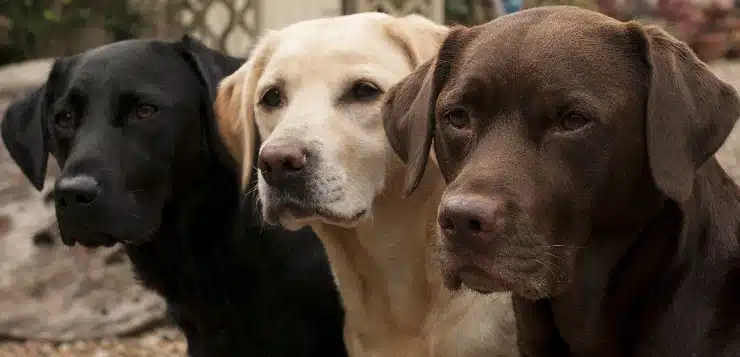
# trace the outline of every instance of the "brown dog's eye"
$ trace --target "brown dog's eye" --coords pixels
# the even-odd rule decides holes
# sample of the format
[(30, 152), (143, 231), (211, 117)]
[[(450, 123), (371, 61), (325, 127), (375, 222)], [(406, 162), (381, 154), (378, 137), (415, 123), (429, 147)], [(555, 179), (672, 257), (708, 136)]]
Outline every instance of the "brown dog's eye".
[(58, 128), (62, 130), (67, 130), (72, 129), (75, 125), (75, 120), (73, 112), (68, 110), (64, 110), (56, 114), (54, 118), (54, 125)]
[(264, 106), (270, 108), (276, 108), (282, 105), (282, 97), (280, 91), (276, 88), (271, 88), (264, 92), (261, 98), (259, 103)]
[(371, 101), (376, 99), (380, 96), (381, 92), (379, 88), (375, 85), (371, 83), (364, 81), (359, 81), (353, 85), (350, 92), (351, 98), (355, 101)]
[(458, 129), (462, 129), (466, 128), (469, 124), (469, 117), (467, 114), (467, 112), (461, 109), (456, 109), (448, 111), (444, 115), (444, 119), (453, 127)]
[(574, 131), (582, 128), (588, 124), (589, 120), (584, 116), (580, 114), (574, 113), (568, 113), (563, 117), (560, 129), (564, 131)]
[(155, 106), (146, 104), (141, 104), (136, 107), (135, 114), (137, 119), (144, 120), (149, 119), (154, 116), (157, 112), (158, 110)]

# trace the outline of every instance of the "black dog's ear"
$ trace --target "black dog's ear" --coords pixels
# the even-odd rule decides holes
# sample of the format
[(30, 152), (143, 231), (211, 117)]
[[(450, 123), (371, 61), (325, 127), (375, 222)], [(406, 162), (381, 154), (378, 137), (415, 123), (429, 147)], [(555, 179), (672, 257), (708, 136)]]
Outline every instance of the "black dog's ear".
[(207, 90), (210, 102), (209, 106), (212, 106), (215, 101), (219, 82), (225, 77), (231, 74), (243, 64), (244, 59), (229, 56), (215, 50), (211, 49), (201, 42), (189, 35), (184, 35), (176, 44), (181, 50), (187, 61), (196, 69), (201, 80)]
[(630, 31), (641, 36), (644, 58), (649, 67), (650, 84), (647, 102), (646, 125), (648, 157), (652, 175), (657, 187), (670, 198), (677, 202), (682, 202), (690, 196), (697, 170), (721, 147), (733, 128), (740, 114), (740, 100), (735, 89), (715, 76), (704, 63), (699, 60), (686, 44), (676, 39), (658, 27), (644, 27), (635, 23), (629, 23)]
[(47, 138), (48, 137), (46, 124), (48, 107), (47, 83), (22, 98), (12, 102), (6, 111), (0, 127), (0, 132), (4, 143), (11, 157), (20, 168), (24, 174), (33, 185), (39, 191), (43, 188), (46, 172), (49, 153)]
[[(240, 67), (245, 59), (229, 56), (215, 50), (211, 49), (199, 41), (188, 35), (184, 35), (179, 41), (174, 44), (184, 58), (191, 66), (198, 75), (202, 85), (206, 93), (206, 102), (204, 106), (208, 116), (208, 121), (207, 134), (211, 142), (219, 141), (216, 115), (214, 112), (214, 104), (217, 97), (218, 87), (221, 80), (230, 75)], [(226, 149), (222, 150), (218, 149), (217, 154), (220, 159), (234, 163)]]

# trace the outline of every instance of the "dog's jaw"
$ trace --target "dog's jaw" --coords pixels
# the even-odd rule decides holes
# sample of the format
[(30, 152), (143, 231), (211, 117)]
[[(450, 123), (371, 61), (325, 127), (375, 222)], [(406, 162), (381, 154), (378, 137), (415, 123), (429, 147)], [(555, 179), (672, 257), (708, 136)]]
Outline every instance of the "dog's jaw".
[(258, 180), (258, 188), (260, 200), (262, 204), (262, 213), (264, 221), (271, 225), (279, 224), (289, 230), (297, 230), (317, 222), (349, 228), (356, 226), (370, 216), (370, 208), (351, 200), (346, 200), (347, 195), (345, 185), (340, 185), (342, 193), (332, 200), (322, 199), (324, 195), (310, 195), (305, 199), (294, 197), (271, 186), (259, 175)]
[[(511, 247), (506, 247), (483, 253), (473, 251), (465, 247), (450, 244), (442, 238), (439, 226), (437, 226), (437, 241), (435, 245), (435, 254), (441, 270), (442, 281), (449, 290), (456, 291), (464, 287), (482, 294), (509, 292), (526, 299), (535, 300), (557, 295), (567, 286), (567, 282), (561, 281), (551, 281), (553, 277), (564, 273), (553, 269), (553, 263), (546, 260), (557, 255), (561, 261), (559, 252), (545, 252), (547, 244), (539, 245), (532, 245), (527, 253), (513, 252)], [(570, 274), (566, 274), (570, 279)]]

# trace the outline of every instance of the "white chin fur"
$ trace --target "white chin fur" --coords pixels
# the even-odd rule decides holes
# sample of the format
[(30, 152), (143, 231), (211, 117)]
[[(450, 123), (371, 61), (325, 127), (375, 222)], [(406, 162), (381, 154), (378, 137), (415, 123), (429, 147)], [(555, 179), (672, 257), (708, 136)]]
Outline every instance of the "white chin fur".
[(295, 231), (308, 226), (311, 220), (316, 218), (311, 218), (297, 219), (291, 215), (286, 213), (280, 216), (279, 220), (279, 224), (283, 227), (288, 230)]

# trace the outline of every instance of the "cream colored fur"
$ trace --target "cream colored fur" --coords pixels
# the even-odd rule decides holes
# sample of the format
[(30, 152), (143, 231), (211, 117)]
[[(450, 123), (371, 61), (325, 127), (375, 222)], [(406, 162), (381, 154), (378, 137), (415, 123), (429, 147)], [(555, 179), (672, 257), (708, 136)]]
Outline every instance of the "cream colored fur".
[[(320, 237), (327, 251), (346, 310), (345, 339), (352, 357), (471, 357), (517, 356), (513, 317), (509, 295), (482, 295), (466, 290), (453, 293), (443, 287), (432, 249), (437, 207), (444, 185), (435, 162), (430, 165), (420, 186), (410, 198), (402, 199), (403, 165), (387, 142), (380, 117), (382, 98), (369, 103), (351, 103), (340, 99), (356, 80), (368, 80), (385, 92), (420, 64), (434, 56), (448, 29), (417, 15), (395, 18), (381, 13), (364, 13), (347, 16), (305, 21), (265, 35), (259, 42), (246, 64), (222, 82), (216, 107), (219, 114), (221, 134), (247, 174), (252, 166), (252, 130), (255, 122), (264, 147), (277, 140), (295, 140), (306, 145), (319, 157), (315, 177), (324, 191), (331, 189), (340, 196), (315, 195), (315, 203), (331, 214), (302, 216), (276, 206), (280, 192), (266, 184), (261, 174), (257, 181), (263, 206), (279, 213), (279, 222), (292, 230), (309, 224)], [(265, 90), (276, 85), (284, 94), (285, 104), (277, 109), (266, 110), (258, 104)]]

